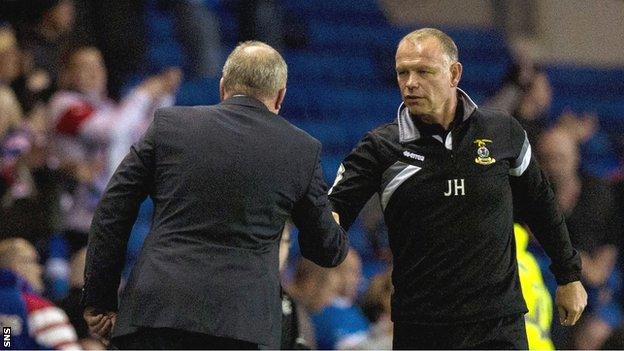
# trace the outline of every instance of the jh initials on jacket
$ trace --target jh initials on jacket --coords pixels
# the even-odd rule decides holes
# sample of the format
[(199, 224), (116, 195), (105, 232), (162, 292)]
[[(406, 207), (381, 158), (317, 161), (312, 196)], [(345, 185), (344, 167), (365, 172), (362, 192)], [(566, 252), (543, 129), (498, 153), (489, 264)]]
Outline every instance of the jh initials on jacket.
[(448, 182), (448, 189), (444, 194), (444, 196), (459, 196), (457, 195), (464, 196), (465, 194), (464, 179), (449, 179)]

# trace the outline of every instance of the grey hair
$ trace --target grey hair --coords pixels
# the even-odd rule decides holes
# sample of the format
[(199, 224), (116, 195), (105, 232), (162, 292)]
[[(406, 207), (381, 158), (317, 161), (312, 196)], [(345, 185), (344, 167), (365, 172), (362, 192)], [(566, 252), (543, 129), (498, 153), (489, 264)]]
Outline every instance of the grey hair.
[(282, 57), (274, 48), (260, 41), (246, 41), (239, 44), (228, 57), (222, 70), (223, 85), (224, 89), (230, 93), (247, 95), (259, 98), (268, 98), (276, 95), (279, 90), (285, 88), (287, 79), (287, 67), (286, 63)]
[(399, 44), (399, 45), (405, 41), (415, 42), (423, 39), (432, 37), (438, 40), (441, 45), (444, 52), (452, 62), (454, 61), (458, 61), (458, 49), (455, 43), (452, 38), (445, 33), (437, 29), (433, 28), (423, 28), (414, 31), (410, 33), (403, 37)]

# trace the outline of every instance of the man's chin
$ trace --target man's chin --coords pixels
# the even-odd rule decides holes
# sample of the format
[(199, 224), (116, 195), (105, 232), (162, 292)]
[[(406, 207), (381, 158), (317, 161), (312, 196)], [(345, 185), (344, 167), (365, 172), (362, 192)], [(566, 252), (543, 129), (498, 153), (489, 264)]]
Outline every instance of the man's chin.
[(415, 105), (408, 105), (407, 107), (411, 115), (419, 115), (426, 114), (427, 110), (421, 106), (417, 105), (413, 104)]

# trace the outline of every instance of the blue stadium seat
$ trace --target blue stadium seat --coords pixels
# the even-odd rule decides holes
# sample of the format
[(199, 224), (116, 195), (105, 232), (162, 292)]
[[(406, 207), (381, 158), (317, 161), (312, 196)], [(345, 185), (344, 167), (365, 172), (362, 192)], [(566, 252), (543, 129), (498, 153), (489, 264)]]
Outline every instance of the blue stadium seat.
[(347, 82), (365, 79), (373, 81), (370, 83), (378, 83), (375, 66), (375, 64), (371, 58), (367, 56), (316, 54), (301, 52), (286, 52), (284, 56), (290, 68), (289, 72), (290, 76), (293, 80), (310, 81)]
[(303, 18), (323, 18), (325, 21), (337, 23), (364, 24), (383, 24), (385, 21), (383, 14), (376, 0), (352, 0), (336, 1), (329, 3), (325, 0), (310, 0), (306, 1), (290, 0), (282, 1), (288, 13), (294, 13), (299, 15)]
[(462, 83), (469, 84), (473, 84), (479, 86), (483, 89), (495, 88), (499, 86), (508, 68), (507, 64), (503, 62), (489, 61), (491, 62), (464, 61), (463, 63)]
[(310, 37), (310, 49), (318, 50), (329, 49), (335, 50), (339, 52), (348, 52), (352, 54), (362, 53), (367, 53), (372, 54), (372, 49), (389, 46), (395, 47), (400, 39), (406, 32), (403, 30), (386, 25), (381, 26), (337, 24), (315, 20), (309, 23)]
[(149, 69), (150, 71), (155, 72), (161, 71), (166, 68), (174, 66), (177, 67), (182, 67), (184, 59), (181, 46), (176, 42), (163, 42), (163, 43), (151, 45), (148, 50), (148, 57), (150, 62)]
[(219, 78), (205, 78), (197, 80), (183, 82), (176, 97), (177, 103), (179, 105), (187, 106), (196, 105), (209, 105), (218, 103), (220, 99), (219, 94)]
[(552, 66), (547, 68), (547, 72), (551, 82), (556, 92), (566, 95), (580, 97), (589, 96), (593, 96), (600, 99), (607, 98), (613, 98), (622, 99), (622, 91), (624, 91), (624, 69), (599, 69), (582, 67), (564, 66)]

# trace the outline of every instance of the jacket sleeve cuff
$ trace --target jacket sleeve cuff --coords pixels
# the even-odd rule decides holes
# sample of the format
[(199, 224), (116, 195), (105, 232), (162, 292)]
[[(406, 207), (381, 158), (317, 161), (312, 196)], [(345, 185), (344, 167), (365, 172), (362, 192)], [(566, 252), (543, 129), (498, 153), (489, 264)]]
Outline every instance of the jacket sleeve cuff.
[(555, 274), (555, 278), (558, 285), (563, 285), (576, 281), (580, 281), (581, 279), (581, 272), (579, 271), (577, 272), (572, 272)]
[(118, 303), (116, 294), (110, 296), (110, 294), (96, 294), (92, 291), (83, 288), (82, 293), (80, 304), (81, 304), (82, 308), (90, 307), (94, 307), (106, 311), (118, 311)]
[(551, 264), (550, 268), (554, 275), (558, 285), (564, 285), (574, 281), (580, 281), (582, 276), (582, 264), (580, 255), (577, 250), (573, 250), (573, 254), (569, 259), (562, 263), (556, 264), (555, 263)]

